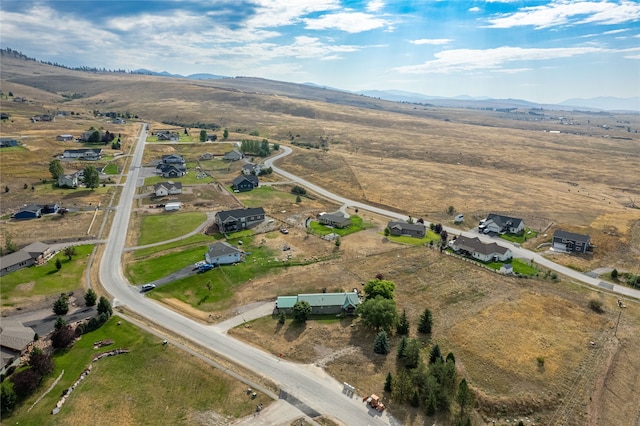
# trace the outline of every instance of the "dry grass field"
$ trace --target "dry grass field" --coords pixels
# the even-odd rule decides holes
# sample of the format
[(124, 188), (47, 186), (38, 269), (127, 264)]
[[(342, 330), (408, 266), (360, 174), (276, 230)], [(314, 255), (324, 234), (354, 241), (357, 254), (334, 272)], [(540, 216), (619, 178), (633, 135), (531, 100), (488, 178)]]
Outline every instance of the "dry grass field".
[[(144, 154), (146, 164), (174, 151), (193, 161), (204, 152), (220, 154), (245, 137), (292, 145), (295, 153), (280, 162), (279, 166), (344, 196), (450, 225), (449, 205), (465, 215), (467, 228), (491, 211), (522, 217), (529, 227), (546, 232), (524, 244), (531, 250), (548, 241), (555, 228), (590, 234), (597, 249), (591, 257), (555, 256), (553, 260), (583, 271), (605, 266), (640, 274), (640, 210), (629, 207), (639, 203), (640, 115), (600, 113), (516, 110), (512, 113), (391, 103), (371, 98), (256, 79), (194, 81), (130, 75), (81, 73), (3, 57), (1, 89), (29, 99), (27, 103), (14, 103), (3, 97), (0, 108), (12, 115), (0, 128), (3, 136), (21, 136), (27, 149), (0, 152), (0, 184), (11, 188), (0, 196), (1, 208), (31, 202), (36, 193), (46, 200), (52, 195), (39, 181), (49, 178), (48, 161), (64, 147), (54, 136), (106, 125), (93, 117), (92, 110), (130, 111), (155, 128), (166, 128), (162, 121), (215, 123), (230, 130), (229, 141), (219, 144), (149, 144)], [(329, 290), (351, 290), (380, 273), (398, 284), (396, 298), (400, 309), (406, 309), (413, 326), (426, 306), (434, 313), (435, 325), (432, 339), (424, 339), (425, 352), (433, 342), (455, 354), (459, 371), (470, 382), (478, 402), (478, 423), (529, 416), (539, 424), (593, 425), (616, 424), (637, 426), (638, 407), (627, 398), (640, 388), (640, 342), (638, 304), (629, 300), (614, 338), (617, 315), (616, 298), (567, 282), (506, 278), (423, 248), (384, 243), (380, 234), (386, 219), (368, 216), (378, 227), (343, 238), (340, 258), (300, 268), (290, 268), (239, 286), (233, 297), (233, 306), (273, 299), (276, 294)], [(303, 328), (266, 318), (232, 333), (296, 361), (320, 363), (336, 378), (356, 385), (359, 393), (381, 392), (387, 372), (395, 369), (395, 356), (381, 357), (372, 353), (372, 335), (352, 320), (312, 322)], [(272, 217), (293, 229), (292, 234), (265, 239), (275, 246), (288, 242), (302, 254), (317, 255), (333, 250), (332, 245), (307, 236), (299, 225), (311, 214), (338, 208), (321, 200), (285, 198), (289, 187), (281, 186), (277, 196), (258, 199)], [(234, 178), (241, 165), (218, 166), (217, 159), (200, 164), (214, 176), (215, 183), (192, 187), (184, 194), (188, 211), (208, 211), (257, 202), (248, 194), (225, 194), (220, 187)], [(25, 225), (4, 221), (1, 226), (22, 243), (45, 238), (54, 227), (17, 228)], [(49, 123), (29, 123), (30, 115), (59, 109), (80, 112)], [(423, 424), (423, 414), (390, 403), (392, 411), (406, 424)], [(128, 123), (117, 130), (129, 144), (136, 136), (139, 127)], [(590, 299), (602, 300), (606, 313), (597, 316), (587, 306)], [(85, 204), (105, 201), (97, 191), (77, 197)], [(206, 314), (167, 300), (172, 305), (206, 321)], [(135, 219), (128, 242), (133, 245), (137, 239)], [(215, 314), (220, 319), (234, 314), (232, 309)], [(35, 184), (34, 194), (22, 188), (24, 183)], [(86, 224), (80, 222), (74, 232), (84, 231)], [(537, 357), (544, 357), (544, 368), (538, 367)], [(137, 207), (147, 209), (144, 196)], [(266, 180), (277, 183), (277, 175)]]

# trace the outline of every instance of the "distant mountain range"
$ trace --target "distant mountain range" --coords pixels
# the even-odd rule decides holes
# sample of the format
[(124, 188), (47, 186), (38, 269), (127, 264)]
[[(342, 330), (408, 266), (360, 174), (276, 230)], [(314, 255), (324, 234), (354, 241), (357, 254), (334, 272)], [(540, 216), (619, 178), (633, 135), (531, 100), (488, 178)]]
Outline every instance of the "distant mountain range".
[[(368, 90), (355, 92), (308, 82), (303, 84), (312, 87), (357, 94), (389, 101), (424, 104), (447, 107), (490, 108), (539, 108), (565, 110), (569, 108), (590, 111), (623, 111), (640, 112), (640, 96), (626, 98), (608, 97), (601, 97), (585, 99), (581, 98), (572, 98), (557, 104), (540, 104), (518, 99), (496, 99), (488, 97), (473, 97), (465, 95), (453, 97), (440, 97), (399, 90)], [(184, 78), (196, 80), (206, 80), (232, 78), (233, 77), (205, 73), (201, 73), (188, 75), (174, 74), (165, 71), (157, 72), (146, 69), (137, 69), (131, 73), (177, 78)]]

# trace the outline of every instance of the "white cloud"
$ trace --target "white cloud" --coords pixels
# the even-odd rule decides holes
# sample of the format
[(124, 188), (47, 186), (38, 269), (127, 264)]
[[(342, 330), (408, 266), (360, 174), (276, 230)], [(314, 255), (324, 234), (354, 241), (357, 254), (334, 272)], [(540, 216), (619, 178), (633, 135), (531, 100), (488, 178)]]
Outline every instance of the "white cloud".
[(340, 0), (317, 0), (311, 1), (287, 0), (255, 0), (257, 7), (256, 13), (246, 23), (246, 27), (251, 28), (270, 28), (294, 24), (300, 22), (303, 17), (311, 13), (326, 12), (341, 9)]
[(630, 29), (626, 28), (625, 29), (621, 29), (606, 31), (602, 33), (602, 34), (606, 35), (615, 34), (628, 31)]
[(383, 1), (381, 0), (372, 0), (367, 4), (366, 9), (369, 12), (377, 12), (381, 10), (385, 5)]
[(605, 49), (593, 47), (553, 48), (549, 49), (535, 48), (505, 47), (483, 50), (461, 49), (447, 50), (435, 54), (436, 59), (419, 65), (402, 66), (393, 69), (399, 72), (412, 74), (431, 73), (450, 73), (460, 71), (469, 71), (483, 69), (493, 70), (500, 69), (502, 65), (512, 62), (521, 61), (535, 61), (569, 57), (593, 53), (603, 53)]
[(473, 7), (467, 10), (470, 12), (474, 12), (472, 13), (479, 12), (480, 12), (481, 9), (478, 7)]
[(359, 12), (344, 12), (324, 15), (314, 19), (308, 18), (302, 20), (306, 23), (306, 28), (314, 30), (335, 29), (351, 33), (357, 33), (387, 26), (389, 23), (387, 20), (376, 17), (370, 14)]
[(509, 28), (523, 26), (532, 26), (539, 29), (562, 25), (573, 24), (598, 23), (603, 24), (615, 24), (640, 20), (640, 3), (625, 1), (621, 3), (612, 3), (607, 0), (601, 2), (556, 0), (546, 5), (529, 7), (523, 7), (517, 12), (510, 14), (504, 14), (488, 20), (490, 28)]
[(411, 40), (410, 42), (411, 44), (420, 45), (441, 45), (450, 43), (453, 40), (449, 39), (418, 39), (416, 40)]

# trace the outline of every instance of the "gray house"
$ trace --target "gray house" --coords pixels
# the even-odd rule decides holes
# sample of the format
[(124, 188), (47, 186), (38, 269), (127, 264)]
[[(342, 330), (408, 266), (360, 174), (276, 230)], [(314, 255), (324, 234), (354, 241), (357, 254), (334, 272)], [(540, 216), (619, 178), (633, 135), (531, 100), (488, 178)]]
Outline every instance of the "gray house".
[(398, 221), (390, 221), (387, 226), (390, 231), (390, 235), (395, 236), (408, 236), (416, 238), (424, 238), (426, 234), (426, 228), (424, 224), (418, 223), (414, 223), (412, 224), (404, 222)]
[(218, 226), (221, 233), (228, 233), (252, 228), (265, 221), (265, 213), (262, 207), (256, 208), (248, 208), (217, 212), (215, 216), (215, 221)]
[(479, 225), (479, 231), (486, 233), (492, 233), (501, 234), (506, 233), (513, 234), (517, 234), (523, 231), (525, 227), (522, 219), (492, 213), (487, 216), (487, 218), (481, 221)]
[(591, 246), (589, 235), (578, 234), (562, 230), (556, 230), (553, 235), (552, 246), (554, 250), (563, 252), (586, 253)]
[(223, 158), (226, 160), (235, 161), (241, 160), (244, 156), (241, 152), (235, 149), (234, 149), (230, 151), (226, 153), (225, 153)]
[(311, 307), (311, 314), (317, 315), (326, 314), (334, 315), (343, 313), (349, 315), (355, 314), (356, 307), (360, 304), (360, 300), (356, 292), (345, 292), (343, 293), (328, 293), (300, 294), (296, 296), (278, 296), (276, 303), (276, 308), (277, 312), (292, 313), (294, 304), (300, 301), (307, 301)]
[(512, 258), (512, 254), (509, 249), (494, 243), (486, 244), (481, 241), (478, 237), (470, 238), (463, 236), (458, 236), (457, 238), (449, 242), (449, 246), (456, 252), (476, 259), (485, 262), (502, 261), (506, 261)]
[(90, 160), (94, 161), (96, 160), (100, 160), (102, 156), (102, 149), (98, 148), (85, 148), (81, 149), (68, 149), (63, 152), (63, 159), (73, 159)]
[(47, 262), (52, 257), (54, 253), (47, 244), (39, 242), (34, 242), (21, 249), (16, 252), (0, 257), (0, 277), (20, 269), (34, 265), (41, 265)]
[(208, 249), (205, 255), (205, 260), (209, 263), (215, 265), (223, 265), (236, 263), (242, 261), (244, 252), (236, 248), (226, 242), (218, 242), (208, 247)]
[(259, 186), (259, 180), (258, 176), (254, 175), (240, 175), (234, 179), (232, 183), (232, 186), (234, 190), (239, 192), (250, 191)]
[(338, 228), (343, 228), (348, 227), (352, 224), (349, 216), (345, 216), (343, 213), (338, 211), (333, 213), (324, 213), (319, 216), (319, 223), (320, 223), (326, 226), (330, 226)]
[(28, 327), (23, 326), (23, 324), (18, 321), (7, 319), (3, 319), (0, 325), (0, 353), (2, 365), (0, 367), (0, 374), (4, 374), (11, 365), (18, 360), (20, 356), (34, 339), (35, 335), (35, 331)]

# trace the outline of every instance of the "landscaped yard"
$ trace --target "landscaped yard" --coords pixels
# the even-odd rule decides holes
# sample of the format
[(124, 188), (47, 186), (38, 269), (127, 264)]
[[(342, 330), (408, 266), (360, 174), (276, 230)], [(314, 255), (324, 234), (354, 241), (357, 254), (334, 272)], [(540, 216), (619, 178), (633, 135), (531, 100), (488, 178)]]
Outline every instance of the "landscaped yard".
[[(171, 345), (164, 346), (160, 339), (139, 329), (121, 318), (113, 317), (98, 330), (82, 336), (71, 349), (55, 357), (56, 368), (53, 374), (44, 380), (36, 392), (23, 403), (11, 417), (2, 420), (14, 424), (27, 425), (64, 424), (105, 425), (124, 422), (130, 424), (200, 424), (199, 418), (227, 417), (236, 418), (252, 414), (257, 403), (269, 404), (270, 400), (260, 393), (255, 401), (245, 394), (246, 386), (200, 360)], [(53, 417), (50, 413), (64, 391), (74, 383), (95, 355), (116, 348), (128, 348), (130, 353), (104, 358), (95, 362), (91, 372), (69, 397), (59, 413)], [(53, 383), (64, 369), (63, 377), (31, 411), (26, 411)], [(93, 349), (93, 342), (111, 338), (115, 344), (98, 349)]]
[[(76, 255), (70, 260), (60, 252), (44, 265), (26, 268), (4, 275), (0, 281), (0, 290), (3, 306), (12, 306), (18, 301), (35, 296), (43, 296), (59, 294), (63, 292), (67, 292), (81, 287), (82, 277), (88, 262), (88, 256), (93, 249), (92, 245), (76, 246)], [(55, 262), (58, 257), (62, 264), (60, 271), (56, 269)]]
[(350, 217), (351, 221), (351, 226), (344, 228), (339, 228), (329, 227), (319, 223), (315, 221), (311, 221), (309, 225), (311, 232), (318, 235), (323, 236), (334, 233), (342, 237), (369, 228), (374, 227), (374, 225), (364, 222), (362, 218), (356, 215), (353, 215)]
[(405, 244), (416, 245), (423, 245), (428, 244), (433, 241), (434, 243), (440, 241), (441, 238), (440, 235), (428, 229), (427, 228), (426, 234), (424, 238), (416, 238), (408, 236), (393, 236), (389, 235), (387, 238), (391, 241)]
[[(295, 202), (296, 195), (275, 189), (270, 186), (261, 186), (250, 191), (236, 194), (236, 197), (246, 206), (251, 208), (254, 207), (260, 207), (268, 203), (273, 203), (275, 200)], [(229, 190), (233, 193), (233, 188)]]
[(108, 165), (104, 167), (102, 171), (103, 171), (104, 174), (117, 174), (119, 173), (117, 164), (113, 163), (109, 163)]
[(529, 239), (537, 237), (537, 232), (526, 227), (522, 234), (523, 235), (511, 234), (501, 234), (500, 237), (508, 241), (520, 244), (524, 243), (524, 242)]
[(220, 239), (223, 237), (219, 234), (212, 237), (199, 233), (182, 240), (143, 249), (135, 250), (133, 253), (135, 259), (142, 259), (148, 257), (156, 253), (166, 251), (180, 247), (189, 247), (187, 246), (197, 245), (202, 248), (205, 244), (214, 242), (216, 239)]
[(141, 284), (150, 282), (159, 279), (198, 261), (203, 260), (207, 247), (205, 243), (201, 246), (197, 246), (155, 257), (143, 260), (138, 260), (127, 266), (126, 275), (132, 284)]
[(152, 186), (160, 182), (164, 182), (170, 180), (184, 184), (182, 185), (197, 184), (204, 184), (209, 183), (214, 181), (214, 179), (208, 176), (203, 178), (198, 178), (195, 169), (188, 169), (188, 172), (185, 176), (173, 178), (168, 178), (161, 176), (156, 176), (145, 178), (144, 185)]
[(137, 245), (144, 245), (172, 239), (186, 234), (194, 230), (200, 225), (207, 220), (206, 214), (201, 212), (189, 212), (187, 213), (156, 214), (143, 216), (140, 235)]

